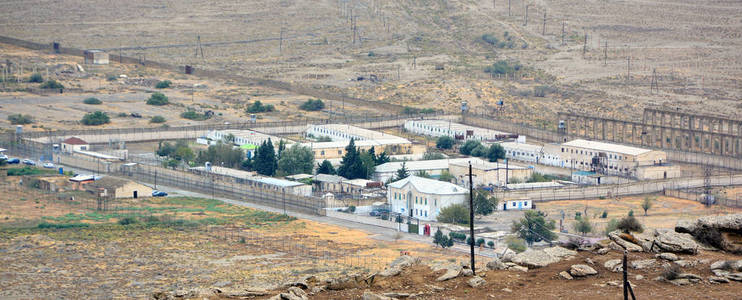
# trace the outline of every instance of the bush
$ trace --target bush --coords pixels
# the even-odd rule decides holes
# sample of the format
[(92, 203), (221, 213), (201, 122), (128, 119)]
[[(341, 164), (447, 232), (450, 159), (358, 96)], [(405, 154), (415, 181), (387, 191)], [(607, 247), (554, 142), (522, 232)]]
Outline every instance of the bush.
[(156, 84), (155, 88), (159, 89), (163, 89), (171, 87), (172, 82), (168, 80), (163, 80), (165, 81), (160, 81)]
[(439, 212), (438, 219), (439, 222), (455, 224), (460, 224), (465, 225), (469, 224), (469, 210), (467, 206), (460, 204), (454, 204), (444, 208)]
[(43, 82), (43, 78), (41, 74), (39, 73), (34, 73), (29, 77), (28, 82), (35, 83), (39, 83)]
[(439, 152), (429, 151), (428, 151), (423, 155), (422, 160), (435, 160), (444, 159), (446, 158), (445, 155)]
[(30, 124), (34, 122), (33, 118), (29, 115), (17, 114), (11, 114), (13, 115), (8, 115), (7, 119), (11, 124), (16, 125), (21, 125)]
[(209, 115), (201, 113), (192, 110), (188, 110), (179, 115), (183, 118), (191, 120), (199, 121), (203, 121), (209, 119), (210, 117)]
[(485, 240), (482, 238), (478, 238), (476, 242), (476, 246), (483, 246), (481, 245), (485, 244)]
[(484, 71), (485, 73), (498, 74), (496, 75), (507, 74), (512, 74), (519, 70), (523, 67), (517, 62), (511, 62), (504, 60), (500, 60), (495, 63), (491, 66), (486, 67)]
[(495, 245), (493, 241), (488, 241), (487, 244), (489, 247), (494, 249), (494, 245)]
[(485, 34), (481, 36), (481, 40), (491, 45), (496, 46), (500, 43), (499, 39), (491, 34)]
[(623, 218), (619, 221), (616, 228), (626, 233), (633, 232), (643, 232), (643, 227), (639, 221), (633, 216), (628, 216)]
[(449, 136), (440, 136), (436, 141), (436, 148), (441, 149), (451, 149), (453, 146), (455, 142), (453, 138)]
[(306, 111), (317, 111), (321, 110), (325, 108), (325, 106), (324, 102), (320, 99), (308, 99), (307, 101), (302, 104), (299, 108)]
[(605, 232), (606, 237), (609, 233), (614, 231), (618, 229), (618, 227), (619, 221), (616, 219), (612, 219), (606, 224), (605, 231)]
[(150, 123), (162, 123), (166, 122), (166, 119), (162, 116), (157, 115), (159, 116), (154, 116), (150, 119)]
[(118, 222), (119, 225), (127, 225), (136, 224), (140, 222), (136, 219), (132, 217), (127, 217), (120, 219)]
[(37, 228), (42, 229), (58, 229), (77, 228), (82, 228), (89, 227), (89, 224), (85, 223), (52, 223), (42, 222), (37, 225)]
[(111, 82), (112, 81), (116, 81), (118, 78), (118, 76), (111, 74), (112, 75), (107, 75), (107, 81)]
[(420, 109), (412, 107), (405, 106), (402, 111), (402, 114), (409, 114), (407, 115), (414, 114), (430, 114), (435, 113), (435, 109), (430, 108), (426, 108)]
[(462, 154), (467, 155), (471, 155), (473, 150), (478, 147), (482, 146), (483, 147), (479, 141), (473, 140), (468, 140), (459, 148), (459, 152)]
[(574, 225), (575, 232), (576, 231), (582, 233), (583, 235), (589, 233), (593, 231), (592, 225), (589, 221), (589, 220), (586, 215), (585, 217), (580, 218)]
[(40, 85), (40, 88), (45, 89), (64, 89), (64, 86), (60, 83), (54, 80), (50, 80), (45, 82)]
[(533, 92), (534, 96), (539, 97), (544, 97), (548, 94), (552, 92), (554, 90), (550, 87), (545, 85), (542, 85), (534, 87)]
[(607, 218), (608, 213), (606, 213), (608, 212), (604, 210), (601, 215), (601, 218), (605, 218), (603, 219)]
[(110, 123), (110, 118), (106, 113), (99, 111), (97, 111), (93, 113), (87, 113), (81, 120), (82, 124), (87, 125), (100, 125)]
[(260, 101), (256, 101), (246, 109), (247, 114), (248, 113), (254, 113), (271, 112), (275, 110), (274, 106), (269, 104), (267, 105), (263, 105)]
[(466, 238), (467, 237), (466, 234), (455, 232), (449, 232), (449, 238), (453, 240), (455, 240), (464, 241)]
[(474, 242), (471, 236), (468, 236), (466, 239), (466, 244), (469, 245), (473, 245), (474, 243)]
[(102, 101), (94, 97), (92, 97), (84, 99), (83, 103), (85, 104), (92, 105), (97, 105), (102, 104)]
[(161, 106), (169, 104), (169, 102), (168, 97), (161, 93), (157, 92), (155, 92), (150, 96), (146, 102), (146, 104), (150, 105)]
[(351, 204), (348, 208), (348, 210), (350, 213), (354, 213), (356, 210), (356, 206), (352, 205)]
[(508, 248), (518, 253), (525, 251), (527, 249), (526, 244), (526, 242), (522, 239), (513, 236), (509, 236), (506, 240)]
[(635, 216), (634, 215), (634, 211), (632, 210), (631, 210), (628, 212), (628, 216), (631, 217)]

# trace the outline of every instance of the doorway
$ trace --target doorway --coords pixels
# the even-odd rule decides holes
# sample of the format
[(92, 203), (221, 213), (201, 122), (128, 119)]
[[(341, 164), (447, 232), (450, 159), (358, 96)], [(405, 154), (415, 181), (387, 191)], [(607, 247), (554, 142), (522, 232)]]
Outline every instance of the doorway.
[(138, 198), (138, 191), (134, 190), (136, 191), (133, 191), (133, 198), (136, 199)]

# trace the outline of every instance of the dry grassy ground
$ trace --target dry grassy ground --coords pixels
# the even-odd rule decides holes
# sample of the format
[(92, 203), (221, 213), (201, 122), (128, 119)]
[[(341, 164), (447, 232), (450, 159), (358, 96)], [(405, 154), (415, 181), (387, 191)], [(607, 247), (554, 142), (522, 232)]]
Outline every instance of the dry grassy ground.
[[(658, 104), (729, 114), (740, 113), (739, 98), (741, 24), (735, 21), (741, 7), (730, 1), (695, 2), (684, 0), (653, 2), (638, 0), (619, 2), (592, 1), (576, 3), (556, 0), (532, 2), (512, 1), (510, 14), (507, 2), (476, 0), (437, 1), (417, 0), (393, 1), (302, 1), (288, 0), (155, 2), (137, 0), (118, 4), (102, 1), (84, 2), (66, 0), (59, 2), (11, 2), (0, 4), (0, 34), (46, 42), (54, 40), (81, 48), (102, 48), (132, 56), (144, 55), (148, 58), (178, 64), (318, 86), (368, 99), (455, 111), (462, 100), (468, 101), (473, 110), (492, 113), (493, 103), (500, 98), (505, 100), (503, 117), (540, 125), (553, 125), (556, 111), (567, 110), (634, 119), (645, 105)], [(500, 59), (520, 60), (526, 67), (521, 80), (492, 80), (482, 69)], [(491, 34), (503, 41), (506, 31), (513, 41), (513, 48), (495, 48), (479, 39), (484, 34)], [(533, 97), (533, 89), (541, 84), (555, 89), (543, 97)], [(649, 87), (654, 69), (658, 74), (659, 92), (651, 93)], [(355, 18), (357, 42), (353, 43), (351, 15)], [(202, 39), (204, 56), (196, 48), (197, 35)], [(527, 26), (523, 20), (527, 3), (529, 15)], [(381, 82), (370, 82), (368, 76), (377, 75)], [(168, 46), (138, 50), (137, 47)], [(627, 61), (631, 56), (630, 79)], [(562, 45), (562, 23), (565, 31)]]

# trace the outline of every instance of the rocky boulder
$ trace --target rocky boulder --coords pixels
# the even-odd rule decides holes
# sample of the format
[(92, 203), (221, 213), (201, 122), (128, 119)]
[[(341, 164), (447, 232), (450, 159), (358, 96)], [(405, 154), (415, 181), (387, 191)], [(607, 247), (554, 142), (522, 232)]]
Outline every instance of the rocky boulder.
[(609, 260), (604, 263), (604, 267), (612, 272), (619, 272), (623, 271), (622, 262), (622, 260), (618, 259), (612, 259), (614, 260)]
[(478, 276), (475, 276), (470, 279), (467, 282), (470, 287), (475, 288), (480, 286), (486, 282), (485, 280)]
[(655, 265), (657, 261), (654, 259), (646, 259), (644, 260), (639, 260), (631, 261), (629, 264), (630, 267), (634, 269), (645, 269), (651, 267)]
[(698, 251), (698, 245), (690, 234), (685, 233), (681, 233), (665, 230), (655, 230), (655, 243), (659, 248), (659, 250), (663, 250), (668, 252), (681, 253), (696, 254)]
[(561, 278), (568, 280), (572, 280), (573, 278), (567, 271), (563, 271), (558, 274)]
[(442, 275), (440, 276), (435, 280), (440, 281), (446, 281), (457, 277), (461, 274), (461, 270), (463, 269), (455, 269), (451, 268), (453, 269), (449, 269)]
[(575, 264), (577, 265), (572, 265), (569, 271), (570, 275), (577, 277), (583, 277), (591, 275), (594, 275), (598, 273), (596, 270), (589, 266), (584, 264)]
[(517, 254), (512, 258), (512, 262), (524, 266), (531, 268), (537, 268), (544, 267), (550, 264), (558, 262), (568, 257), (577, 255), (576, 251), (571, 250), (556, 246), (540, 250), (530, 250)]
[(489, 261), (486, 265), (486, 269), (489, 270), (503, 270), (507, 268), (507, 266), (501, 261), (497, 258), (492, 259), (494, 260)]
[(365, 300), (390, 300), (395, 299), (390, 297), (389, 297), (373, 293), (369, 291), (365, 291), (362, 296), (362, 299)]
[(715, 216), (707, 216), (699, 218), (695, 222), (691, 221), (681, 221), (676, 224), (675, 231), (679, 233), (686, 233), (691, 235), (706, 246), (711, 246), (719, 249), (736, 253), (742, 253), (742, 214), (731, 214), (733, 215)]
[(417, 264), (421, 261), (418, 257), (414, 257), (409, 255), (402, 255), (390, 263), (389, 267), (398, 267), (403, 269), (413, 265)]
[(674, 261), (678, 260), (678, 256), (673, 253), (669, 253), (665, 252), (667, 253), (661, 253), (656, 255), (657, 258), (669, 261)]
[(630, 252), (640, 252), (644, 249), (642, 247), (632, 242), (627, 240), (622, 237), (620, 232), (618, 231), (613, 231), (608, 234), (609, 238), (618, 245), (620, 246), (624, 249)]

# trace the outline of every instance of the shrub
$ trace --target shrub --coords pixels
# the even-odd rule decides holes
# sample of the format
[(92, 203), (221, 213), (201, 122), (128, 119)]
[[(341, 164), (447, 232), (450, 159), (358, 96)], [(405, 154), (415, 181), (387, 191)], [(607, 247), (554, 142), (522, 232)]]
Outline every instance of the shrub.
[(160, 81), (156, 84), (155, 88), (159, 89), (163, 89), (171, 87), (172, 82), (168, 80), (163, 80), (165, 81)]
[(601, 215), (601, 218), (605, 218), (603, 219), (607, 218), (608, 213), (606, 213), (608, 212), (604, 210)]
[(534, 87), (533, 92), (534, 96), (539, 97), (545, 97), (545, 96), (553, 91), (551, 87), (545, 85), (542, 85)]
[(169, 102), (168, 97), (161, 93), (157, 92), (155, 92), (150, 96), (146, 102), (146, 104), (150, 105), (161, 106), (169, 104)]
[(150, 119), (150, 123), (162, 123), (166, 122), (166, 119), (162, 116), (157, 115), (159, 116), (154, 116)]
[(522, 239), (513, 236), (509, 236), (506, 240), (508, 248), (518, 253), (525, 251), (527, 249), (526, 244), (526, 242)]
[(455, 232), (449, 232), (449, 236), (452, 240), (456, 240), (463, 241), (467, 238), (466, 234)]
[(40, 229), (57, 229), (76, 228), (80, 228), (89, 227), (89, 224), (85, 223), (52, 223), (42, 222), (36, 226)]
[(308, 111), (317, 111), (321, 110), (325, 108), (325, 106), (324, 102), (320, 99), (308, 99), (307, 101), (300, 105), (300, 109)]
[(102, 101), (97, 98), (93, 97), (88, 98), (84, 99), (83, 103), (85, 104), (92, 105), (97, 105), (102, 104)]
[(13, 115), (8, 115), (7, 119), (11, 124), (16, 125), (22, 125), (29, 124), (34, 122), (33, 118), (29, 115), (17, 114), (11, 114)]
[(110, 118), (106, 113), (99, 111), (97, 111), (93, 113), (87, 113), (81, 120), (82, 124), (87, 125), (100, 125), (110, 123)]
[(40, 85), (40, 88), (45, 89), (64, 89), (64, 86), (60, 83), (54, 80), (48, 80)]
[(107, 81), (116, 81), (118, 78), (118, 76), (111, 74), (112, 75), (107, 75)]
[(474, 242), (471, 236), (468, 236), (466, 239), (466, 244), (469, 245), (473, 245), (474, 243)]
[(633, 232), (643, 232), (643, 228), (640, 222), (633, 216), (628, 216), (623, 218), (619, 221), (616, 228), (626, 233)]
[(441, 149), (450, 149), (453, 147), (454, 143), (455, 142), (453, 138), (449, 136), (440, 136), (436, 141), (436, 148)]
[(446, 158), (445, 155), (439, 152), (429, 151), (428, 151), (423, 155), (422, 160), (435, 160), (444, 159)]
[(484, 71), (485, 73), (498, 74), (512, 74), (519, 70), (523, 67), (517, 62), (511, 62), (504, 60), (500, 60), (495, 63), (491, 66), (486, 67)]
[(482, 238), (478, 238), (476, 242), (476, 246), (483, 246), (481, 245), (485, 244), (485, 240)]
[(39, 73), (34, 73), (29, 77), (28, 82), (35, 83), (39, 83), (43, 82), (43, 78), (41, 74)]
[(210, 117), (209, 115), (201, 113), (192, 110), (188, 110), (179, 115), (183, 118), (191, 120), (199, 121), (203, 121), (209, 119)]
[(468, 140), (459, 148), (459, 152), (462, 154), (467, 155), (471, 155), (473, 150), (478, 147), (482, 146), (480, 142), (475, 140)]
[(136, 219), (132, 217), (127, 217), (120, 219), (118, 222), (119, 225), (126, 225), (137, 224), (139, 221)]
[(488, 241), (487, 244), (490, 248), (494, 248), (494, 244), (495, 245), (493, 241)]
[(592, 225), (589, 221), (589, 220), (586, 215), (585, 217), (580, 218), (574, 225), (574, 229), (578, 232), (582, 233), (583, 235), (589, 233), (593, 231)]
[(465, 225), (469, 223), (469, 209), (465, 205), (459, 204), (453, 204), (442, 209), (439, 214), (438, 219), (439, 222), (455, 224), (460, 224)]
[(348, 208), (348, 210), (350, 213), (354, 213), (356, 210), (356, 206), (352, 205), (351, 204)]
[(611, 219), (606, 225), (605, 229), (605, 233), (607, 237), (608, 233), (612, 232), (618, 229), (618, 227), (619, 221), (616, 219)]
[(633, 217), (634, 216), (634, 212), (635, 211), (631, 210), (628, 212), (628, 216)]
[(274, 106), (269, 104), (267, 105), (263, 105), (260, 101), (256, 101), (246, 109), (247, 114), (248, 113), (256, 113), (267, 112), (271, 112), (275, 110)]
[(720, 249), (724, 249), (724, 239), (721, 234), (717, 229), (713, 228), (706, 228), (703, 230), (696, 230), (693, 234), (694, 238), (698, 241), (704, 244), (715, 247)]
[(481, 36), (481, 40), (491, 45), (496, 46), (500, 43), (499, 39), (491, 34), (485, 34)]

